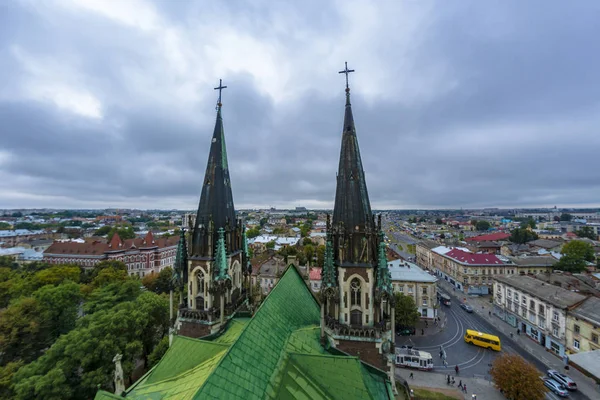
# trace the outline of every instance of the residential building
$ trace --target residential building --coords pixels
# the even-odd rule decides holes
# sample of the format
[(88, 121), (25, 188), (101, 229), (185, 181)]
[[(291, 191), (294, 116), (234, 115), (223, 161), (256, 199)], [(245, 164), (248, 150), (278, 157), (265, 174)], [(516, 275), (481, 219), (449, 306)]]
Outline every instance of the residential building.
[(567, 313), (567, 319), (566, 340), (568, 350), (572, 353), (592, 351), (600, 349), (600, 298), (596, 297), (588, 297), (585, 301), (575, 308)]
[(42, 238), (47, 237), (51, 237), (52, 235), (43, 230), (16, 229), (17, 230), (0, 230), (0, 243), (2, 243), (1, 247), (12, 247), (16, 246), (18, 242)]
[(502, 232), (497, 232), (493, 233), (475, 236), (464, 239), (467, 242), (476, 242), (497, 241), (506, 241), (511, 236), (510, 233)]
[(494, 314), (522, 333), (528, 336), (551, 352), (559, 356), (564, 356), (567, 348), (567, 313), (584, 302), (586, 296), (545, 283), (528, 276), (505, 276), (503, 277), (495, 277), (493, 290), (494, 296), (494, 305), (493, 310)]
[(43, 261), (53, 264), (74, 264), (86, 268), (92, 268), (101, 261), (114, 260), (123, 262), (127, 267), (128, 274), (142, 277), (148, 274), (160, 272), (164, 268), (174, 266), (178, 238), (174, 237), (168, 238), (155, 238), (150, 230), (144, 238), (139, 238), (122, 240), (116, 232), (109, 243), (105, 240), (85, 241), (56, 241), (43, 252)]
[(506, 257), (510, 261), (509, 268), (515, 266), (517, 273), (521, 275), (525, 274), (529, 275), (530, 274), (534, 275), (539, 274), (552, 272), (554, 265), (558, 260), (550, 256), (524, 256), (520, 257)]
[(321, 287), (322, 279), (321, 281), (322, 268), (316, 267), (312, 268), (310, 268), (309, 277), (309, 281), (310, 287), (312, 291), (317, 293), (320, 291)]
[(433, 319), (437, 317), (437, 278), (429, 273), (423, 270), (415, 264), (399, 259), (388, 261), (388, 266), (390, 271), (392, 284), (394, 291), (412, 297), (418, 309), (422, 319)]

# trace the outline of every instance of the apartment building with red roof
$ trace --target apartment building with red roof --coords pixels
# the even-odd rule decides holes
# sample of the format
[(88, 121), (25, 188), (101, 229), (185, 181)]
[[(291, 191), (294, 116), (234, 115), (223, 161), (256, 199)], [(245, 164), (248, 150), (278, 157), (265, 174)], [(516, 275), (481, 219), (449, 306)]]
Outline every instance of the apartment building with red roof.
[(152, 232), (148, 232), (144, 238), (138, 238), (122, 240), (116, 232), (110, 241), (102, 240), (87, 241), (82, 243), (73, 241), (55, 242), (45, 250), (43, 260), (51, 264), (74, 264), (86, 268), (92, 268), (101, 261), (114, 260), (123, 262), (127, 267), (129, 275), (137, 275), (141, 277), (151, 273), (156, 273), (167, 267), (173, 267), (177, 248), (178, 237), (160, 238), (155, 238)]

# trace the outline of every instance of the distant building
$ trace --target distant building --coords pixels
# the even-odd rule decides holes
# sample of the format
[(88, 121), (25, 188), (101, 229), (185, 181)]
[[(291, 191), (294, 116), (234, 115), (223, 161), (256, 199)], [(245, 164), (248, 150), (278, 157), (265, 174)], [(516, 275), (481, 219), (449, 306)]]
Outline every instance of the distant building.
[(92, 268), (101, 261), (112, 260), (121, 261), (127, 266), (128, 274), (142, 277), (151, 273), (156, 273), (167, 267), (173, 267), (178, 239), (177, 237), (155, 239), (152, 232), (148, 232), (144, 238), (127, 239), (123, 241), (118, 234), (114, 234), (110, 242), (102, 240), (78, 242), (74, 241), (55, 242), (43, 252), (43, 261), (53, 264), (74, 264), (86, 268)]
[(321, 280), (322, 268), (314, 267), (316, 268), (310, 268), (309, 277), (309, 281), (311, 290), (314, 292), (319, 292), (321, 288)]
[(18, 229), (14, 230), (0, 230), (0, 243), (2, 243), (2, 247), (12, 247), (16, 246), (18, 242), (31, 240), (40, 238), (50, 236), (46, 231), (42, 230), (34, 230), (36, 231), (25, 229)]
[(560, 357), (564, 356), (567, 345), (567, 313), (584, 302), (586, 296), (545, 283), (528, 276), (506, 276), (504, 277), (496, 277), (494, 281), (494, 314), (538, 343)]
[(388, 261), (388, 265), (391, 275), (392, 284), (394, 291), (412, 297), (418, 309), (422, 319), (433, 319), (437, 317), (437, 292), (436, 277), (416, 266), (418, 265), (399, 259)]
[(567, 312), (566, 337), (567, 349), (572, 353), (600, 350), (600, 298), (596, 297), (590, 297), (572, 311)]

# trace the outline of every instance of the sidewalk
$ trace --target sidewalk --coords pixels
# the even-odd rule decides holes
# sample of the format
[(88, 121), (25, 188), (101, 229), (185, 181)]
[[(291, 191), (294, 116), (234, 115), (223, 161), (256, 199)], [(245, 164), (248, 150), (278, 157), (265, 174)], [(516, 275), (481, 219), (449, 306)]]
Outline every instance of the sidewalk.
[(567, 371), (564, 370), (564, 364), (563, 360), (559, 358), (534, 341), (524, 334), (516, 335), (516, 328), (514, 328), (494, 315), (492, 311), (493, 304), (489, 302), (490, 296), (484, 297), (472, 296), (467, 296), (467, 302), (471, 304), (475, 312), (485, 319), (498, 330), (506, 335), (510, 340), (510, 334), (513, 333), (512, 341), (520, 346), (550, 369), (554, 369), (561, 372), (565, 372), (575, 380), (578, 386), (578, 390), (590, 399), (595, 399), (600, 398), (600, 394), (593, 380), (579, 372), (576, 368), (572, 367)]
[[(401, 368), (396, 368), (396, 380), (401, 383), (406, 379), (411, 389), (417, 388), (432, 389), (443, 389), (456, 394), (459, 396), (462, 395), (464, 399), (471, 399), (472, 394), (476, 394), (478, 399), (493, 400), (505, 400), (504, 396), (494, 387), (492, 383), (486, 380), (477, 378), (457, 376), (453, 375), (455, 379), (455, 385), (451, 386), (447, 385), (447, 379), (445, 374), (441, 374)], [(462, 392), (457, 386), (460, 381), (467, 386), (467, 393)], [(414, 375), (414, 378), (410, 378), (411, 371)]]
[(415, 327), (415, 336), (428, 336), (437, 334), (443, 330), (445, 324), (446, 318), (443, 308), (438, 308), (438, 317), (440, 318), (440, 322), (436, 325), (433, 320), (419, 320)]

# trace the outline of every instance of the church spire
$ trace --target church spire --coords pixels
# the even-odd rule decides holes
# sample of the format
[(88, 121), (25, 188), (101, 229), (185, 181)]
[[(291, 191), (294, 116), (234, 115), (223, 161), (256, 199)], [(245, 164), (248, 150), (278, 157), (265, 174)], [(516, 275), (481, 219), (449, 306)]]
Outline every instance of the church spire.
[[(345, 69), (339, 72), (346, 74), (346, 99), (341, 148), (337, 181), (336, 193), (333, 216), (333, 226), (346, 232), (355, 231), (363, 232), (374, 229), (372, 214), (356, 132), (350, 99), (350, 90), (348, 82), (348, 74), (355, 70), (349, 70), (346, 63)], [(351, 251), (349, 262), (358, 261), (351, 259), (355, 252)]]
[(226, 88), (220, 79), (220, 85), (214, 89), (219, 91), (219, 96), (217, 104), (217, 114), (202, 190), (200, 201), (192, 237), (191, 256), (196, 257), (207, 257), (212, 258), (213, 249), (217, 239), (217, 231), (221, 228), (227, 229), (228, 224), (232, 227), (236, 223), (235, 214), (227, 157), (222, 116), (221, 112), (222, 106), (222, 90)]
[(227, 257), (226, 246), (224, 236), (225, 232), (223, 228), (219, 228), (218, 233), (218, 238), (215, 253), (215, 257), (213, 277), (216, 282), (226, 281), (231, 279), (228, 273)]

